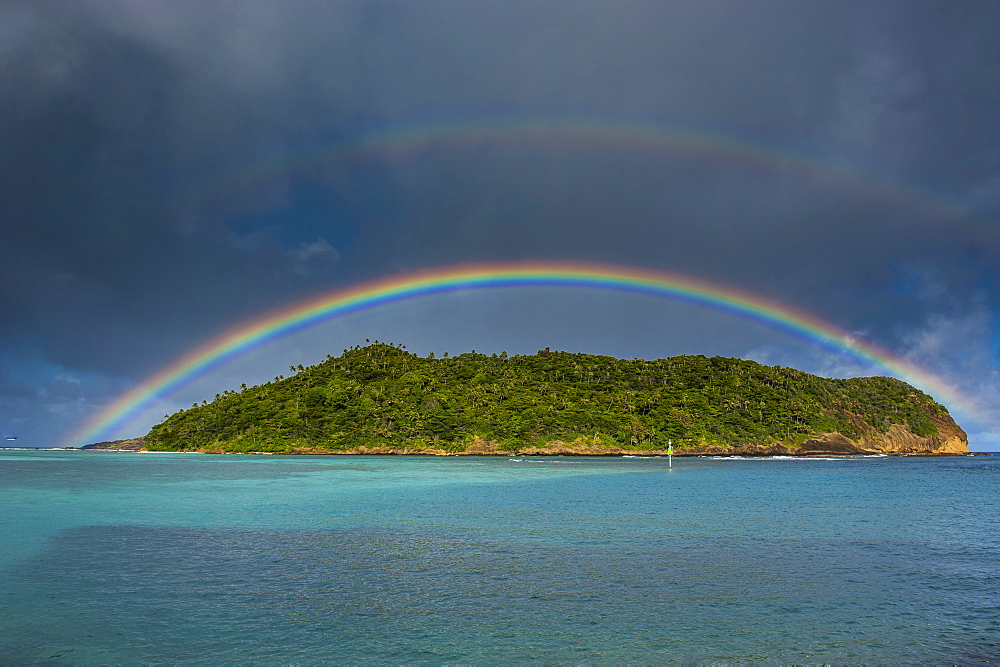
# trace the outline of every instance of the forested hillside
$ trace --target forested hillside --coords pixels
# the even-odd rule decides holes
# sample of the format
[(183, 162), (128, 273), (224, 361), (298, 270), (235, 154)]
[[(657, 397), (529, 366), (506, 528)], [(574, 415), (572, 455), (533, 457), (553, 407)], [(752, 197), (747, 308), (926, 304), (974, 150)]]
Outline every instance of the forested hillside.
[(855, 443), (873, 443), (900, 429), (918, 439), (935, 440), (942, 428), (961, 434), (941, 404), (904, 382), (886, 377), (827, 379), (791, 369), (731, 358), (684, 356), (648, 361), (543, 350), (535, 355), (480, 354), (475, 351), (448, 358), (420, 357), (399, 346), (377, 343), (347, 350), (316, 365), (289, 369), (295, 375), (216, 396), (214, 400), (177, 413), (153, 428), (144, 440), (150, 450), (290, 452), (503, 452), (578, 451), (585, 453), (664, 450), (671, 442), (678, 452), (781, 447), (792, 451), (821, 434), (838, 433)]

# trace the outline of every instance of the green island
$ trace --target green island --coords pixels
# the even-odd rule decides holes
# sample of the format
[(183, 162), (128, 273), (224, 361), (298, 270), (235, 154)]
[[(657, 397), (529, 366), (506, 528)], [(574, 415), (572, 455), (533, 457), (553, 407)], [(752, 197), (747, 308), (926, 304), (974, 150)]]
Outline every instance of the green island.
[(243, 386), (168, 417), (141, 440), (141, 448), (153, 451), (191, 451), (217, 453), (350, 454), (592, 455), (665, 454), (671, 445), (675, 455), (805, 455), (873, 453), (956, 454), (968, 452), (966, 434), (935, 399), (900, 380), (887, 377), (829, 379), (788, 368), (734, 358), (693, 356), (648, 360), (542, 350), (534, 355), (482, 354), (474, 351), (456, 356), (418, 356), (399, 346), (375, 341), (308, 367), (291, 367), (291, 374), (257, 386)]

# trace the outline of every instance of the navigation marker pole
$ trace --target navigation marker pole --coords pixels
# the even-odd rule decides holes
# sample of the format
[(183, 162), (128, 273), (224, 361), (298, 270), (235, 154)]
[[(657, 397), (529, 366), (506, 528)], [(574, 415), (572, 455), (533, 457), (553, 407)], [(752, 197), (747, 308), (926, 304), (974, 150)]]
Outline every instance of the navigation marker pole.
[(667, 452), (668, 456), (668, 468), (672, 468), (672, 454), (673, 456), (672, 440), (668, 440), (668, 448)]

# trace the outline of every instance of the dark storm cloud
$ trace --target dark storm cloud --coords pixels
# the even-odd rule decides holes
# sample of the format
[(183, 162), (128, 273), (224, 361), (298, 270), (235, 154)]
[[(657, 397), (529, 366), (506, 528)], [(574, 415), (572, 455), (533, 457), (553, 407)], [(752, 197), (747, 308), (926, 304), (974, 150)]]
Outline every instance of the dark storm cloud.
[[(475, 259), (539, 257), (581, 258), (663, 268), (741, 286), (816, 312), (939, 371), (972, 372), (944, 350), (962, 337), (994, 368), (992, 314), (996, 312), (1000, 154), (992, 138), (1000, 100), (1000, 8), (988, 3), (886, 2), (239, 2), (103, 0), (0, 5), (0, 204), (0, 302), (4, 321), (0, 344), (12, 352), (37, 346), (51, 363), (73, 372), (135, 380), (233, 322), (317, 291), (393, 271)], [(746, 163), (720, 156), (551, 145), (524, 146), (486, 138), (467, 146), (433, 141), (417, 153), (351, 155), (334, 162), (297, 159), (356, 134), (404, 125), (478, 118), (589, 118), (688, 129), (852, 168), (856, 176), (825, 175), (796, 161)], [(906, 195), (879, 181), (904, 183), (918, 192)], [(80, 400), (99, 403), (110, 385)]]
[[(294, 108), (295, 100), (280, 89), (246, 90), (231, 73), (205, 74), (217, 58), (209, 51), (218, 30), (187, 36), (197, 55), (181, 49), (183, 41), (166, 47), (138, 29), (148, 25), (139, 20), (133, 32), (109, 19), (116, 7), (49, 4), (8, 8), (11, 37), (3, 62), (4, 124), (2, 178), (5, 223), (2, 228), (4, 311), (12, 326), (5, 333), (42, 344), (55, 361), (73, 366), (123, 371), (134, 367), (146, 350), (133, 341), (152, 338), (165, 346), (188, 330), (201, 336), (235, 315), (245, 314), (308, 284), (309, 273), (327, 273), (321, 259), (333, 260), (333, 253), (303, 253), (303, 248), (320, 248), (324, 243), (316, 238), (284, 244), (270, 237), (242, 243), (226, 226), (226, 219), (176, 207), (176, 198), (202, 179), (217, 179), (216, 169), (236, 168), (295, 130), (294, 113), (283, 114), (284, 105), (273, 100), (264, 111), (253, 106), (267, 92)], [(280, 183), (270, 200), (239, 202), (234, 211), (282, 205)], [(152, 11), (143, 21), (171, 15), (164, 6), (137, 3), (136, 8)], [(255, 75), (267, 77), (263, 67), (252, 67)], [(131, 5), (116, 8), (127, 14)]]

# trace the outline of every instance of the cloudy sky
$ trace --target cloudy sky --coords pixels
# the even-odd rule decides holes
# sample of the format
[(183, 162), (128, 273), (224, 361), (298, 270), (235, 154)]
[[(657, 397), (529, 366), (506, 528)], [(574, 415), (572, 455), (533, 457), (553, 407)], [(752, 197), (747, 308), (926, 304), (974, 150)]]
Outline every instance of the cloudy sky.
[[(175, 359), (241, 322), (324, 292), (410, 271), (487, 260), (581, 260), (668, 271), (739, 288), (812, 314), (935, 374), (966, 397), (948, 406), (970, 434), (973, 449), (1000, 449), (1000, 378), (997, 373), (1000, 242), (1000, 4), (988, 2), (625, 1), (400, 1), (41, 0), (0, 4), (0, 428), (26, 446), (50, 446), (70, 440), (95, 413)], [(104, 437), (138, 436), (165, 414), (243, 382), (256, 383), (373, 338), (401, 343), (414, 352), (533, 352), (543, 347), (647, 359), (680, 354), (739, 356), (834, 376), (881, 372), (768, 327), (702, 306), (596, 289), (474, 290), (419, 299), (336, 319), (264, 346), (158, 399)]]

